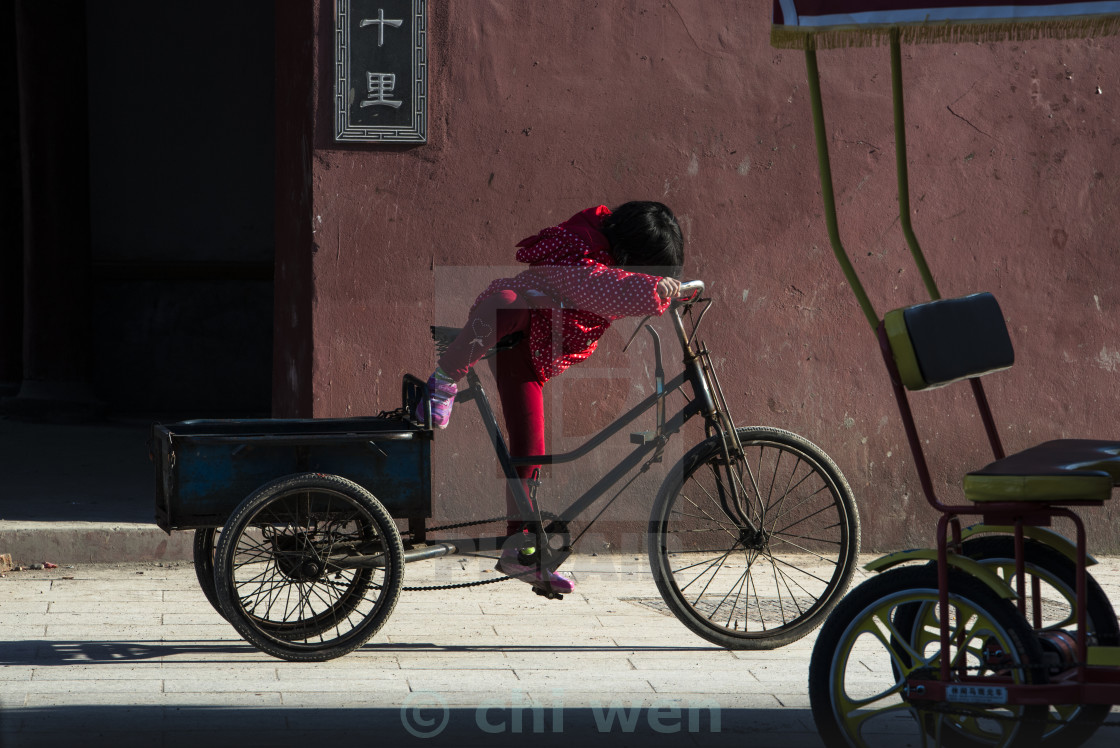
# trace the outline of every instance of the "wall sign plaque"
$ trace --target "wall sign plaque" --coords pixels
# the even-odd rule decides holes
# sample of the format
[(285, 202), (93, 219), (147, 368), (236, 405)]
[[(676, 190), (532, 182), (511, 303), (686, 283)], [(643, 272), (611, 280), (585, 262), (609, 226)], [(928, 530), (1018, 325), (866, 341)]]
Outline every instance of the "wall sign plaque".
[(349, 142), (426, 143), (427, 107), (427, 63), (426, 0), (336, 0), (335, 53), (336, 84), (335, 93), (335, 140)]

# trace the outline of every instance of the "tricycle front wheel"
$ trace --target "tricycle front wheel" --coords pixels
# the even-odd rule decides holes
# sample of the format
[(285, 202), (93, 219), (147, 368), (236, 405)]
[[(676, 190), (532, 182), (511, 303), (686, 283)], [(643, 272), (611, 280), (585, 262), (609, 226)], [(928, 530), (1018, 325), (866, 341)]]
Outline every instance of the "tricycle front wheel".
[(295, 661), (322, 661), (338, 657), (362, 645), (379, 630), (394, 609), (403, 581), (403, 549), (400, 536), (388, 511), (366, 489), (337, 475), (306, 474), (286, 477), (260, 488), (233, 513), (219, 536), (215, 556), (216, 593), (224, 616), (252, 645), (273, 656)]
[(737, 429), (744, 454), (727, 462), (719, 437), (711, 437), (686, 454), (663, 484), (651, 515), (649, 553), (654, 579), (668, 607), (689, 629), (711, 642), (732, 649), (772, 649), (794, 642), (818, 626), (847, 589), (856, 564), (860, 537), (858, 513), (849, 486), (837, 466), (820, 448), (796, 434), (767, 426)]

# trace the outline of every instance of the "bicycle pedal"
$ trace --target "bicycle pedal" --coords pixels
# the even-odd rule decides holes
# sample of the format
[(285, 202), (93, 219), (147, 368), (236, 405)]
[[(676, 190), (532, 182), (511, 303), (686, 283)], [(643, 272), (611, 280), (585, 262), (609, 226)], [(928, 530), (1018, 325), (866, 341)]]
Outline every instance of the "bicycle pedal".
[(536, 594), (549, 599), (562, 600), (564, 596), (563, 594), (553, 591), (544, 589), (533, 584), (532, 589)]

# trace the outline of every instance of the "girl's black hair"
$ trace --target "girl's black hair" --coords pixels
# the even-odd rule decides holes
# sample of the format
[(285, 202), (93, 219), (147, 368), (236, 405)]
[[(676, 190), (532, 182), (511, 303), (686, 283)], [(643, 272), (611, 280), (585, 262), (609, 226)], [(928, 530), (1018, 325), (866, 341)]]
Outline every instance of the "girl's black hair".
[(650, 201), (631, 201), (616, 208), (602, 222), (601, 228), (610, 243), (611, 253), (617, 266), (644, 272), (655, 270), (661, 274), (680, 279), (683, 269), (683, 235), (675, 217), (669, 208), (661, 203)]

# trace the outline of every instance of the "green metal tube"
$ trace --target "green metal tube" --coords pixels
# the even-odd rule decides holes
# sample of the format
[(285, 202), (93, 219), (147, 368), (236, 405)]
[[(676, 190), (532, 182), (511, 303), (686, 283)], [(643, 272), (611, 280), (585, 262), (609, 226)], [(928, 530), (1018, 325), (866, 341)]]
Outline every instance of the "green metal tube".
[(900, 224), (918, 270), (932, 300), (940, 299), (940, 294), (920, 247), (912, 226), (908, 180), (908, 172), (903, 90), (899, 30), (895, 28), (890, 31), (890, 47), (896, 159), (898, 182), (898, 196)]
[(819, 77), (815, 49), (806, 48), (806, 58), (809, 92), (812, 113), (827, 231), (835, 256), (873, 331), (878, 328), (879, 319), (853, 267), (840, 239), (836, 208), (824, 120)]

